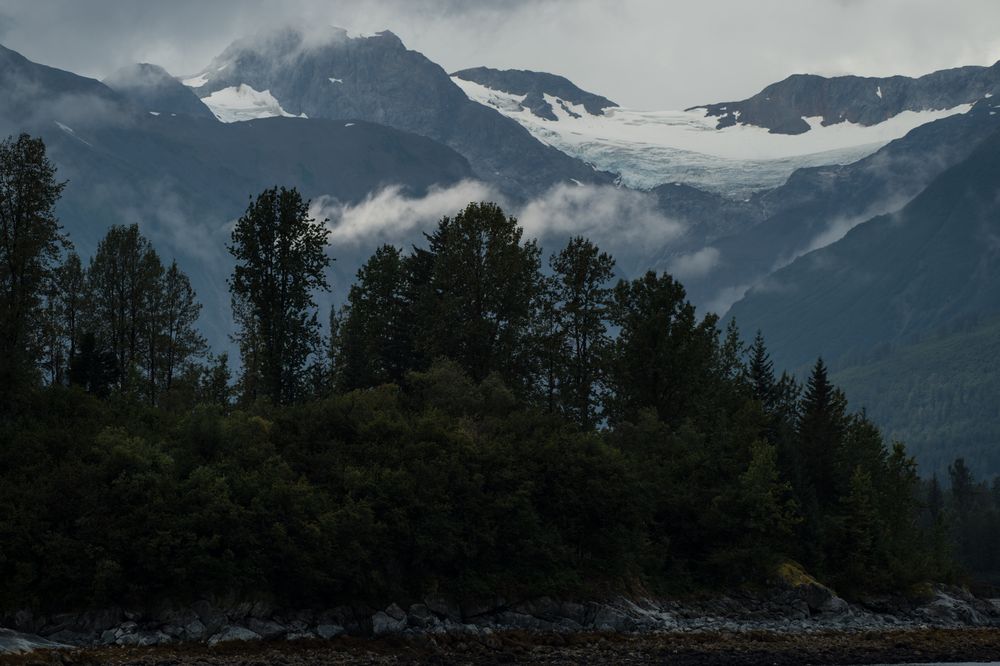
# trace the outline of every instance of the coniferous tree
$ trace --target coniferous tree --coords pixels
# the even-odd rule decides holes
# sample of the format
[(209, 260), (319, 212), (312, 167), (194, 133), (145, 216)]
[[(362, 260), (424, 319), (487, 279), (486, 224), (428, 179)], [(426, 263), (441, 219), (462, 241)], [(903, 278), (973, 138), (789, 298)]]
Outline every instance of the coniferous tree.
[(421, 294), (430, 301), (417, 307), (423, 321), (419, 343), (428, 358), (441, 356), (453, 359), (478, 382), (495, 372), (510, 386), (524, 394), (531, 387), (535, 364), (532, 332), (538, 316), (540, 284), (540, 251), (535, 240), (522, 241), (523, 231), (515, 218), (508, 216), (494, 203), (472, 203), (453, 218), (443, 217), (434, 233), (428, 236), (431, 270), (429, 285)]
[(598, 407), (604, 386), (604, 365), (611, 342), (606, 325), (611, 294), (608, 284), (614, 273), (614, 259), (585, 238), (575, 237), (570, 240), (566, 247), (549, 261), (555, 276), (555, 299), (558, 304), (558, 348), (566, 354), (556, 369), (560, 401), (563, 409), (571, 418), (584, 427), (592, 427), (599, 416)]
[(302, 399), (306, 392), (305, 372), (313, 356), (319, 351), (321, 337), (313, 291), (330, 289), (325, 274), (330, 262), (325, 250), (328, 230), (323, 222), (310, 217), (308, 204), (295, 189), (273, 188), (259, 194), (235, 225), (229, 250), (236, 260), (234, 272), (229, 280), (234, 316), (239, 328), (235, 338), (239, 345), (243, 369), (241, 382), (244, 399), (266, 397), (278, 405)]
[(758, 330), (750, 347), (748, 369), (749, 380), (754, 397), (768, 414), (773, 414), (775, 410), (777, 388), (773, 365), (766, 347), (762, 333)]
[(351, 286), (338, 331), (340, 341), (341, 389), (346, 391), (389, 383), (400, 383), (410, 366), (412, 344), (408, 336), (407, 321), (410, 315), (406, 298), (406, 273), (404, 259), (399, 249), (390, 245), (382, 245), (358, 271), (356, 282)]
[(12, 136), (0, 143), (0, 403), (7, 405), (11, 394), (31, 377), (42, 353), (40, 337), (44, 330), (42, 309), (44, 296), (54, 278), (61, 252), (68, 244), (55, 215), (55, 205), (65, 185), (55, 181), (55, 167), (47, 158), (43, 141), (23, 134), (15, 140)]
[(822, 359), (818, 359), (809, 378), (802, 401), (797, 434), (806, 487), (800, 490), (807, 495), (807, 502), (815, 501), (821, 506), (828, 506), (837, 501), (836, 476), (831, 472), (836, 468), (841, 442), (847, 426), (846, 399), (842, 392), (829, 381), (826, 367)]

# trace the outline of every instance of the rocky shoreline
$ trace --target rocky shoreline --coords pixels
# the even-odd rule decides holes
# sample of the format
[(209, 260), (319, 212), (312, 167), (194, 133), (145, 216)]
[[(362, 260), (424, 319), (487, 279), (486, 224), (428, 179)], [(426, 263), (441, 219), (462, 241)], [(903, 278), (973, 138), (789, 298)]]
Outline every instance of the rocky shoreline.
[[(228, 655), (251, 655), (277, 651), (286, 663), (337, 663), (335, 654), (380, 663), (406, 663), (409, 651), (450, 661), (448, 655), (470, 663), (488, 663), (508, 647), (529, 646), (554, 663), (579, 649), (584, 660), (600, 664), (603, 649), (613, 661), (626, 662), (671, 650), (671, 663), (701, 663), (725, 653), (729, 664), (741, 656), (784, 664), (782, 655), (820, 650), (811, 663), (865, 663), (845, 658), (861, 647), (883, 664), (914, 659), (1000, 659), (1000, 599), (979, 599), (960, 587), (936, 586), (919, 598), (882, 597), (851, 604), (816, 582), (811, 582), (758, 594), (745, 593), (698, 601), (616, 598), (604, 601), (577, 602), (543, 598), (522, 601), (461, 604), (438, 598), (378, 609), (346, 606), (322, 610), (284, 610), (260, 601), (227, 602), (203, 600), (186, 607), (145, 610), (114, 609), (48, 616), (21, 611), (0, 618), (0, 655), (30, 654), (35, 659), (54, 654), (65, 663), (98, 663), (117, 655), (112, 663), (230, 663)], [(189, 662), (183, 655), (202, 655)]]

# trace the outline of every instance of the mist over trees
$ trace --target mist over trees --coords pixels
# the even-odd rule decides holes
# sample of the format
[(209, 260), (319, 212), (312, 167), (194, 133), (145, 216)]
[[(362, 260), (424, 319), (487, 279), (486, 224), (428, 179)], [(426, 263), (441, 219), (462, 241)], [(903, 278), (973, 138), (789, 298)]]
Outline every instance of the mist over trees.
[(998, 490), (977, 486), (956, 462), (951, 494), (920, 479), (902, 444), (887, 443), (864, 414), (851, 414), (820, 359), (803, 387), (787, 374), (777, 376), (761, 334), (747, 347), (735, 325), (720, 332), (715, 315), (700, 316), (678, 281), (654, 272), (612, 284), (614, 259), (585, 238), (574, 238), (544, 261), (542, 249), (495, 203), (473, 203), (440, 223), (413, 249), (381, 246), (359, 270), (346, 300), (323, 331), (314, 295), (327, 287), (327, 232), (297, 191), (273, 187), (254, 198), (233, 229), (231, 295), (241, 364), (234, 379), (227, 355), (211, 355), (196, 327), (200, 304), (180, 266), (164, 263), (137, 226), (112, 226), (87, 265), (71, 251), (51, 211), (61, 188), (39, 142), (25, 136), (2, 145), (0, 205), (4, 349), (18, 352), (4, 368), (8, 401), (0, 438), (0, 605), (85, 605), (239, 592), (299, 603), (390, 599), (434, 593), (463, 597), (538, 594), (586, 595), (610, 589), (687, 592), (769, 582), (779, 564), (793, 559), (846, 595), (895, 590), (956, 575), (950, 545), (958, 544), (959, 562), (976, 571), (970, 544), (996, 514)]

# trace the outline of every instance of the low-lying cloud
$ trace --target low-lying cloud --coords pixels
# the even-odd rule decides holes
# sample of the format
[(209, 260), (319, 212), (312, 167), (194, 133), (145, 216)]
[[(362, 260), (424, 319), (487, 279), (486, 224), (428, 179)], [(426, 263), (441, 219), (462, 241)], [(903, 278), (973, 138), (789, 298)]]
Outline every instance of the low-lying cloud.
[(400, 186), (391, 186), (370, 194), (357, 204), (343, 203), (332, 197), (322, 196), (314, 200), (310, 207), (310, 214), (317, 219), (327, 219), (330, 232), (329, 242), (335, 247), (342, 246), (378, 245), (384, 243), (402, 244), (423, 231), (431, 229), (444, 216), (454, 215), (472, 201), (499, 200), (499, 196), (492, 187), (476, 181), (463, 181), (449, 187), (433, 187), (422, 197), (412, 196)]
[(681, 255), (675, 258), (670, 262), (668, 270), (675, 277), (682, 280), (705, 277), (719, 264), (720, 254), (719, 250), (713, 247), (706, 247), (696, 251)]
[(656, 207), (656, 199), (645, 193), (605, 186), (558, 185), (539, 197), (521, 206), (512, 206), (490, 185), (475, 181), (463, 181), (453, 186), (431, 188), (425, 196), (413, 196), (398, 186), (390, 186), (369, 195), (358, 204), (345, 203), (324, 195), (313, 201), (309, 212), (316, 218), (328, 220), (331, 245), (350, 248), (373, 247), (383, 243), (404, 244), (419, 238), (418, 234), (432, 229), (442, 217), (456, 214), (472, 201), (496, 201), (510, 214), (517, 218), (526, 238), (536, 238), (549, 253), (570, 236), (583, 235), (614, 255), (624, 257), (642, 255), (658, 250), (681, 234), (684, 226), (663, 215)]
[(528, 203), (517, 214), (527, 236), (543, 239), (553, 236), (581, 235), (587, 237), (604, 249), (615, 254), (646, 252), (650, 245), (661, 246), (679, 237), (684, 231), (683, 225), (665, 216), (658, 210), (655, 197), (643, 192), (606, 186), (557, 185), (540, 197)]

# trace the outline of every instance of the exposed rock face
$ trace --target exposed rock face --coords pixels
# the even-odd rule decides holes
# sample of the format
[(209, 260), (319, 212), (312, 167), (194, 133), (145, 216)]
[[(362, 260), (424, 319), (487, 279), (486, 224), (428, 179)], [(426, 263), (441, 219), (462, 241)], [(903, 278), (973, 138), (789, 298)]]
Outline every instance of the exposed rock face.
[(536, 140), (518, 123), (471, 100), (452, 81), (445, 71), (420, 53), (407, 49), (397, 36), (387, 30), (368, 37), (352, 37), (337, 27), (307, 37), (300, 29), (283, 28), (236, 41), (211, 63), (201, 76), (188, 82), (202, 99), (221, 90), (246, 85), (258, 91), (268, 91), (287, 113), (309, 117), (348, 120), (362, 119), (421, 134), (444, 143), (467, 158), (479, 178), (497, 185), (510, 196), (527, 197), (540, 194), (556, 183), (567, 183), (571, 178), (587, 183), (611, 183), (613, 178)]
[[(526, 96), (521, 107), (528, 109), (537, 116), (549, 120), (557, 120), (550, 102), (545, 99), (545, 94), (575, 105), (582, 105), (587, 112), (594, 115), (601, 115), (605, 108), (619, 106), (616, 103), (602, 96), (582, 90), (564, 77), (548, 73), (525, 70), (499, 70), (486, 67), (476, 67), (455, 72), (451, 76), (477, 83), (491, 89)], [(575, 113), (567, 108), (567, 113)]]
[(1000, 61), (990, 67), (970, 66), (938, 71), (918, 78), (896, 76), (880, 78), (872, 77), (845, 76), (830, 78), (815, 75), (797, 74), (766, 87), (759, 93), (745, 100), (704, 105), (708, 115), (718, 117), (719, 129), (737, 124), (745, 124), (768, 128), (772, 133), (797, 134), (809, 131), (810, 127), (803, 117), (821, 117), (823, 126), (846, 121), (863, 125), (877, 124), (905, 111), (916, 111), (951, 108), (963, 104), (969, 104), (1000, 91)]

